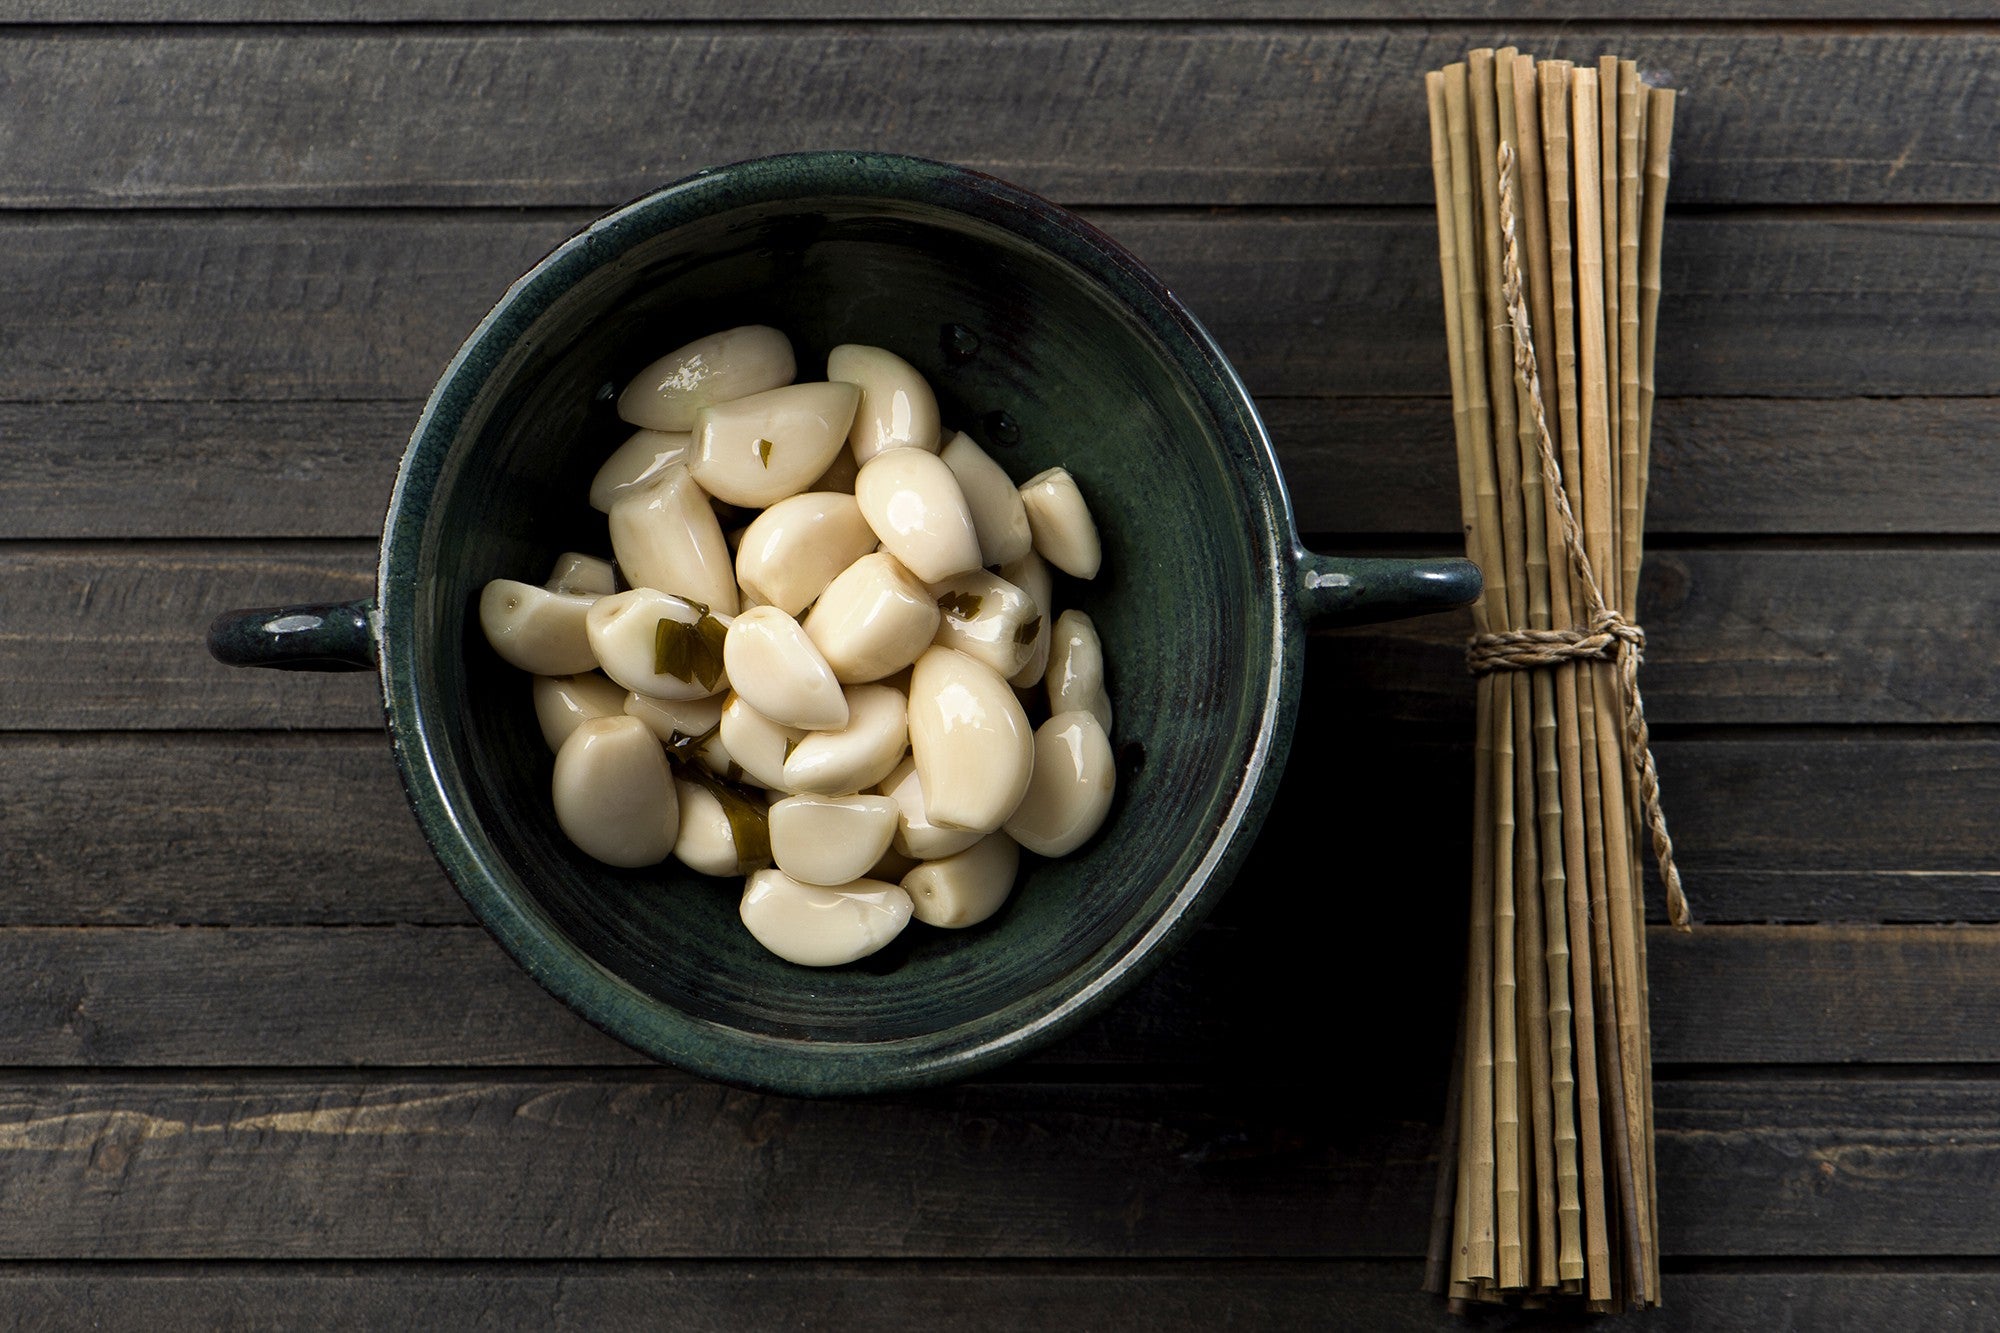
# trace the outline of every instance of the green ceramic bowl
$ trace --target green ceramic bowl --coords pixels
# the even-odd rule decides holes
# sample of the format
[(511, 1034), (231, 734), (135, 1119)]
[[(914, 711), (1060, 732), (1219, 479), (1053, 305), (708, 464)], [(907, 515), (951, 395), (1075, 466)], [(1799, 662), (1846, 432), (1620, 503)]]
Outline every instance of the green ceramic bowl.
[[(1246, 391), (1210, 336), (1139, 261), (1088, 223), (1025, 191), (960, 167), (894, 156), (809, 152), (706, 171), (615, 211), (557, 249), (508, 290), (446, 368), (413, 434), (388, 508), (374, 602), (230, 614), (210, 629), (216, 656), (238, 664), (379, 668), (389, 731), (412, 806), (434, 851), (481, 921), (538, 981), (607, 1033), (661, 1060), (729, 1082), (800, 1094), (856, 1093), (940, 1082), (1002, 1062), (1073, 1028), (1129, 988), (1193, 930), (1239, 864), (1277, 785), (1293, 725), (1307, 623), (1388, 618), (1462, 604), (1478, 593), (1478, 572), (1465, 562), (1345, 561), (1302, 552), (1268, 440)], [(935, 385), (947, 422), (971, 431), (1019, 479), (1059, 462), (1076, 474), (1103, 533), (1104, 573), (1090, 584), (1058, 586), (1058, 603), (1086, 608), (1102, 633), (1115, 708), (1120, 787), (1108, 824), (1081, 852), (1056, 863), (1029, 857), (1011, 903), (987, 925), (954, 933), (914, 925), (881, 954), (842, 969), (800, 969), (762, 951), (737, 921), (738, 886), (668, 866), (628, 873), (590, 862), (562, 839), (549, 808), (551, 761), (532, 714), (528, 681), (485, 646), (473, 611), (480, 588), (496, 576), (540, 581), (559, 550), (607, 551), (603, 520), (584, 501), (595, 466), (628, 433), (611, 411), (615, 388), (661, 351), (718, 328), (755, 321), (785, 329), (798, 348), (802, 379), (822, 375), (824, 352), (843, 341), (885, 345), (912, 361)]]

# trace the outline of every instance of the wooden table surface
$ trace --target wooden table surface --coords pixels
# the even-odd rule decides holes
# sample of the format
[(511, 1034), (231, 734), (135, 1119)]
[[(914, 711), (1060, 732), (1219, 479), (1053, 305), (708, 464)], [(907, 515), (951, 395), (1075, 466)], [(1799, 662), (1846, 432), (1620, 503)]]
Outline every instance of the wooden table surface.
[[(729, 1089), (642, 1061), (570, 1016), (502, 955), (432, 863), (402, 803), (369, 680), (229, 671), (207, 660), (201, 627), (229, 606), (365, 595), (394, 464), (434, 375), (507, 281), (597, 212), (700, 166), (796, 147), (865, 146), (967, 161), (1082, 209), (1153, 264), (1218, 335), (1266, 409), (1305, 529), (1324, 550), (1449, 551), (1457, 518), (1420, 72), (1509, 39), (1545, 57), (1621, 53), (1683, 90), (1666, 254), (1651, 541), (1642, 606), (1659, 765), (1701, 928), (1651, 939), (1666, 1303), (1646, 1328), (1991, 1327), (2000, 1303), (2000, 461), (2000, 48), (1992, 0), (1540, 0), (1501, 26), (1485, 0), (974, 0), (577, 0), (557, 24), (535, 0), (13, 0), (0, 32), (0, 1098), (0, 1324), (609, 1327), (1447, 1327), (1440, 1305), (1418, 1293), (1467, 887), (1469, 689), (1457, 665), (1462, 615), (1316, 639), (1293, 770), (1252, 865), (1212, 924), (1146, 988), (1074, 1040), (962, 1087), (872, 1100), (805, 1102)], [(1335, 839), (1323, 879), (1278, 873)]]

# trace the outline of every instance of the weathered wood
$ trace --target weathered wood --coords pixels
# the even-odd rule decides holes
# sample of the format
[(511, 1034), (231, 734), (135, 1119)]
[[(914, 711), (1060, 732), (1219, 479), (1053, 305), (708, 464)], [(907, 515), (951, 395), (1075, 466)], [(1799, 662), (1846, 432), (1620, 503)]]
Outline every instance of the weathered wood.
[[(466, 924), (472, 919), (433, 861), (405, 805), (382, 733), (14, 734), (0, 742), (0, 925), (305, 925)], [(2000, 742), (1972, 736), (1751, 733), (1660, 741), (1656, 748), (1683, 867), (1703, 922), (1857, 922), (2000, 921), (2000, 875), (1992, 840), (1992, 812), (2000, 807)], [(1309, 691), (1299, 731), (1299, 753), (1342, 753), (1355, 762), (1328, 773), (1302, 764), (1287, 777), (1241, 881), (1248, 886), (1314, 852), (1321, 836), (1314, 812), (1338, 808), (1358, 828), (1400, 828), (1413, 822), (1411, 793), (1424, 793), (1427, 811), (1469, 802), (1467, 740), (1413, 727), (1356, 728), (1348, 714)], [(1425, 882), (1448, 902), (1467, 851), (1456, 820), (1425, 832)], [(1261, 913), (1253, 889), (1225, 898), (1222, 918), (1249, 924)]]
[[(2000, 163), (1963, 147), (1991, 131), (1989, 69), (2000, 47), (1986, 31), (1901, 32), (1509, 25), (1160, 30), (1119, 25), (895, 27), (737, 25), (459, 32), (399, 29), (271, 34), (25, 33), (0, 50), (13, 113), (0, 128), (0, 204), (16, 206), (247, 205), (610, 205), (704, 166), (811, 145), (866, 146), (966, 162), (1060, 199), (1086, 203), (1424, 204), (1430, 196), (1419, 73), (1461, 58), (1469, 48), (1514, 43), (1545, 57), (1591, 58), (1610, 45), (1689, 94), (1675, 132), (1674, 197), (1684, 203), (2000, 202)], [(1904, 89), (1923, 88), (1928, 116), (1910, 117)], [(90, 127), (90, 152), (74, 151), (78, 124)]]
[[(771, 1266), (750, 1261), (653, 1261), (454, 1263), (163, 1263), (79, 1266), (20, 1262), (0, 1270), (0, 1301), (23, 1326), (145, 1327), (154, 1329), (286, 1327), (305, 1309), (327, 1326), (587, 1330), (656, 1328), (667, 1311), (674, 1328), (696, 1333), (753, 1328), (843, 1331), (857, 1326), (922, 1333), (1069, 1326), (1108, 1330), (1354, 1328), (1383, 1333), (1451, 1332), (1468, 1326), (1419, 1289), (1420, 1265), (1408, 1260), (1010, 1262), (1003, 1266), (951, 1261), (803, 1261)], [(2000, 1300), (2000, 1276), (1975, 1262), (1886, 1262), (1862, 1268), (1794, 1261), (1755, 1268), (1669, 1272), (1662, 1310), (1592, 1320), (1590, 1329), (1706, 1333), (1727, 1329), (1894, 1328), (1975, 1329)], [(1482, 1313), (1477, 1328), (1562, 1328), (1547, 1315)]]
[(1425, 1125), (1329, 1119), (1321, 1100), (1265, 1085), (1224, 1090), (1107, 1084), (963, 1088), (913, 1096), (807, 1103), (744, 1093), (662, 1072), (638, 1070), (577, 1076), (207, 1076), (196, 1079), (16, 1079), (0, 1087), (0, 1249), (12, 1257), (475, 1258), (590, 1257), (1280, 1257), (1407, 1251), (1424, 1218), (1430, 1131)]
[[(582, 1066), (646, 1064), (643, 1058), (594, 1031), (537, 988), (476, 926), (359, 928), (0, 928), (0, 1065), (85, 1067)], [(1650, 939), (1655, 1061), (1663, 1064), (2000, 1063), (2000, 1037), (1989, 1017), (2000, 1004), (2000, 929), (1992, 926), (1704, 926), (1690, 936), (1655, 927)], [(1377, 1113), (1428, 1115), (1446, 1056), (1449, 1010), (1424, 998), (1431, 987), (1450, 993), (1455, 950), (1434, 937), (1413, 947), (1381, 942), (1390, 927), (1373, 912), (1326, 909), (1274, 926), (1253, 910), (1204, 931), (1135, 994), (1074, 1039), (992, 1077), (1004, 1081), (1035, 1065), (1201, 1069), (1243, 1076), (1288, 1057), (1298, 1033), (1270, 1015), (1337, 1010), (1338, 1000), (1361, 1006), (1380, 976), (1394, 975), (1408, 999), (1341, 1043), (1355, 1063), (1409, 1065), (1413, 1088), (1370, 1095)], [(1358, 945), (1335, 978), (1313, 969), (1328, 936), (1343, 934)], [(1459, 896), (1442, 875), (1409, 886), (1440, 917)]]
[[(219, 1075), (190, 1079), (21, 1078), (0, 1086), (0, 1245), (13, 1258), (604, 1258), (700, 1255), (717, 1258), (1289, 1258), (1418, 1254), (1427, 1225), (1431, 1130), (1329, 1105), (1321, 1095), (1251, 1081), (1220, 1090), (1110, 1084), (983, 1086), (864, 1101), (805, 1103), (741, 1093), (662, 1072), (528, 1076)], [(1656, 1086), (1663, 1251), (1696, 1256), (1978, 1255), (1999, 1223), (2000, 1089), (1988, 1079), (1673, 1079)]]
[[(1179, 19), (1255, 21), (1486, 20), (1493, 14), (1492, 0), (1145, 0), (1140, 4), (1115, 0), (838, 0), (593, 0), (554, 11), (534, 0), (181, 0), (16, 0), (1, 23), (241, 23), (584, 22), (593, 20), (671, 22), (698, 21), (940, 19), (1154, 21)], [(1522, 0), (1508, 8), (1517, 21), (1746, 20), (1939, 20), (1993, 18), (2000, 11), (1986, 0), (1699, 0)]]
[[(2000, 721), (1999, 624), (1990, 612), (2000, 591), (2000, 552), (1977, 547), (1939, 550), (1655, 550), (1647, 560), (1638, 611), (1651, 636), (1644, 686), (1654, 723), (1959, 723)], [(201, 636), (211, 617), (230, 608), (361, 597), (371, 594), (374, 547), (361, 541), (221, 544), (0, 544), (0, 577), (14, 592), (0, 646), (0, 675), (12, 683), (0, 700), (0, 730), (120, 728), (369, 727), (380, 718), (376, 684), (364, 673), (328, 677), (229, 669), (208, 658)], [(1353, 716), (1461, 718), (1470, 714), (1461, 658), (1466, 620), (1457, 613), (1319, 636), (1313, 642), (1308, 688), (1351, 693)]]
[[(458, 344), (512, 280), (590, 215), (569, 211), (520, 216), (497, 213), (440, 216), (429, 212), (0, 217), (0, 285), (12, 298), (0, 325), (11, 400), (188, 399), (422, 399)], [(1887, 217), (1863, 213), (1679, 215), (1669, 221), (1658, 382), (1663, 396), (2000, 395), (2000, 335), (1985, 315), (2000, 287), (2000, 222), (1945, 213)], [(1435, 396), (1446, 384), (1433, 222), (1427, 209), (1293, 213), (1098, 212), (1089, 214), (1149, 262), (1216, 335), (1255, 393), (1270, 396)]]
[[(9, 441), (9, 466), (0, 478), (0, 538), (118, 537), (237, 538), (374, 537), (404, 442), (422, 407), (416, 399), (378, 402), (165, 402), (0, 404), (0, 438)], [(2000, 530), (2000, 471), (1986, 465), (1986, 441), (2000, 431), (2000, 398), (1792, 399), (1678, 398), (1658, 403), (1647, 520), (1653, 540), (1674, 534), (1993, 533)], [(1268, 398), (1259, 403), (1285, 470), (1301, 531), (1346, 534), (1455, 533), (1457, 521), (1448, 400), (1433, 398)]]

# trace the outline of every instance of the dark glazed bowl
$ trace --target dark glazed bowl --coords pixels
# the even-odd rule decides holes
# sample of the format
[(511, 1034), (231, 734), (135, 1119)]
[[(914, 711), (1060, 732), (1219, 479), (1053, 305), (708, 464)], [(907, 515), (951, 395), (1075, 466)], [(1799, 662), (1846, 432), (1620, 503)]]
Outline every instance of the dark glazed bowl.
[[(1458, 605), (1478, 593), (1477, 571), (1464, 562), (1338, 561), (1301, 552), (1270, 446), (1247, 393), (1209, 335), (1135, 258), (1088, 224), (1036, 196), (965, 168), (887, 155), (813, 153), (751, 161), (700, 174), (614, 212), (556, 250), (508, 291), (445, 370), (413, 435), (387, 512), (376, 604), (235, 614), (216, 622), (210, 644), (228, 662), (300, 666), (379, 665), (393, 747), (414, 809), (435, 852), (481, 921), (536, 979), (604, 1031), (657, 1058), (721, 1080), (799, 1094), (855, 1093), (941, 1082), (1001, 1062), (1069, 1030), (1124, 991), (1187, 935), (1229, 881), (1270, 801), (1292, 732), (1306, 621), (1377, 619)], [(627, 433), (610, 408), (616, 387), (658, 353), (717, 328), (756, 322), (783, 328), (798, 347), (801, 379), (822, 376), (824, 352), (842, 341), (885, 345), (913, 362), (935, 385), (947, 422), (971, 431), (1018, 480), (1060, 462), (1076, 475), (1101, 525), (1105, 571), (1095, 582), (1058, 587), (1058, 603), (1086, 608), (1105, 641), (1121, 786), (1106, 828), (1078, 854), (1056, 863), (1028, 857), (1013, 900), (990, 924), (960, 933), (913, 927), (880, 955), (842, 969), (800, 969), (763, 952), (737, 920), (738, 886), (668, 866), (628, 873), (590, 862), (562, 839), (549, 808), (550, 757), (533, 718), (527, 677), (498, 661), (482, 640), (473, 609), (481, 587), (496, 576), (540, 581), (559, 550), (606, 551), (603, 521), (584, 500), (594, 468)]]

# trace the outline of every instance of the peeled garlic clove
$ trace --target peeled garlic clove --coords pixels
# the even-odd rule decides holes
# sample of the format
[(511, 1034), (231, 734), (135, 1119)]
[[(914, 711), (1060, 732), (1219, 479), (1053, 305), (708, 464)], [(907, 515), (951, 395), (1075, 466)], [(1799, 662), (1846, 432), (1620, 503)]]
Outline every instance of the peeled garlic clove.
[(672, 851), (678, 836), (678, 799), (663, 748), (650, 730), (636, 719), (622, 716), (587, 719), (564, 743), (556, 755), (552, 787), (553, 803), (559, 827), (582, 852), (604, 863), (622, 867), (649, 866), (664, 860)]
[(813, 731), (797, 743), (784, 763), (785, 786), (797, 792), (836, 795), (863, 791), (882, 781), (899, 763), (907, 747), (907, 700), (900, 691), (881, 685), (857, 685), (844, 690), (849, 708), (849, 723), (841, 729)]
[(856, 500), (883, 547), (921, 580), (928, 584), (981, 566), (980, 549), (970, 510), (950, 468), (937, 455), (913, 448), (897, 448), (884, 451), (863, 464), (856, 481)]
[(1013, 812), (1028, 787), (1032, 769), (1033, 735), (1022, 707), (1003, 678), (975, 659), (949, 648), (932, 647), (918, 660), (912, 676), (909, 715), (911, 749), (924, 793), (926, 815), (933, 824), (981, 833), (997, 830)]
[(479, 602), (479, 619), (487, 641), (505, 662), (543, 677), (588, 673), (596, 664), (586, 630), (586, 616), (598, 598), (589, 595), (558, 593), (513, 580), (497, 579), (486, 584)]
[(1023, 669), (1044, 626), (1041, 611), (1025, 591), (982, 569), (932, 584), (930, 590), (942, 613), (936, 642), (969, 655), (1005, 678)]
[(629, 690), (665, 699), (682, 700), (705, 698), (727, 688), (725, 640), (730, 617), (714, 615), (686, 599), (646, 586), (598, 599), (586, 618), (590, 648), (606, 675)]
[(731, 625), (724, 647), (724, 661), (735, 690), (753, 707), (779, 724), (802, 729), (834, 729), (846, 726), (849, 716), (848, 704), (830, 667), (796, 620), (775, 606), (758, 606), (741, 614)]
[(691, 471), (706, 491), (734, 505), (762, 508), (802, 491), (826, 470), (844, 440), (859, 399), (859, 388), (848, 383), (827, 382), (790, 385), (701, 410), (696, 419)]
[(684, 463), (691, 447), (692, 433), (685, 431), (668, 432), (642, 429), (636, 432), (601, 465), (590, 486), (589, 503), (595, 509), (608, 513), (613, 503), (628, 491), (647, 485), (675, 464)]
[(1055, 714), (1036, 731), (1034, 741), (1034, 773), (1026, 794), (1003, 828), (1026, 849), (1044, 856), (1063, 856), (1075, 850), (1100, 828), (1109, 810), (1115, 786), (1115, 772), (1109, 740), (1094, 716), (1082, 711)]
[(836, 346), (828, 355), (827, 379), (858, 384), (862, 394), (848, 437), (856, 461), (864, 464), (883, 450), (901, 447), (915, 447), (936, 453), (941, 431), (936, 397), (922, 374), (902, 358), (882, 348), (855, 344)]
[(619, 710), (644, 722), (663, 742), (670, 743), (677, 738), (700, 738), (718, 726), (725, 695), (719, 694), (692, 699), (670, 700), (632, 691), (623, 696)]
[(894, 883), (898, 882), (911, 870), (916, 868), (920, 862), (897, 851), (892, 845), (868, 872), (867, 878)]
[(641, 370), (620, 395), (617, 406), (619, 417), (634, 425), (658, 431), (691, 432), (698, 409), (790, 384), (797, 370), (789, 339), (777, 329), (754, 325), (738, 327), (700, 338), (672, 351)]
[(959, 431), (943, 447), (939, 455), (953, 473), (967, 502), (980, 546), (982, 564), (990, 567), (1019, 560), (1032, 549), (1032, 536), (1022, 496), (1010, 476), (965, 433)]
[(677, 839), (672, 850), (675, 858), (698, 873), (714, 876), (727, 876), (743, 873), (729, 820), (717, 798), (701, 785), (676, 778), (675, 785), (679, 806), (679, 826)]
[(553, 592), (596, 596), (607, 595), (616, 591), (616, 571), (610, 561), (576, 552), (563, 552), (557, 557), (543, 586)]
[(1042, 683), (1049, 658), (1054, 614), (1052, 577), (1046, 563), (1031, 549), (1021, 557), (1000, 567), (1000, 576), (1020, 589), (1033, 600), (1040, 614), (1040, 623), (1026, 660), (1017, 673), (1009, 678), (1009, 683), (1019, 689), (1031, 689)]
[(797, 616), (821, 594), (829, 582), (859, 558), (875, 550), (876, 538), (852, 496), (833, 492), (808, 492), (779, 501), (761, 514), (744, 532), (736, 556), (736, 578), (746, 597)]
[(609, 510), (609, 529), (616, 562), (634, 588), (649, 588), (694, 600), (721, 614), (734, 614), (738, 606), (732, 559), (708, 496), (684, 466), (671, 466), (654, 481), (623, 494)]
[(898, 885), (861, 878), (837, 889), (806, 885), (776, 869), (764, 869), (750, 876), (738, 910), (742, 921), (762, 946), (785, 960), (805, 966), (836, 966), (870, 955), (895, 939), (912, 916), (909, 895)]
[(788, 791), (784, 775), (784, 765), (789, 752), (807, 736), (805, 731), (776, 723), (749, 705), (738, 694), (731, 694), (725, 702), (720, 715), (718, 737), (732, 762), (754, 783), (769, 790)]
[(1058, 617), (1053, 634), (1051, 650), (1045, 680), (1052, 715), (1081, 710), (1091, 712), (1108, 735), (1112, 725), (1112, 711), (1106, 689), (1101, 641), (1088, 614), (1070, 609)]
[(914, 918), (929, 925), (946, 928), (962, 928), (982, 923), (998, 911), (1011, 893), (1018, 867), (1019, 848), (1006, 833), (993, 833), (954, 856), (922, 863), (905, 874), (900, 882), (912, 898)]
[(1062, 467), (1045, 470), (1019, 487), (1037, 552), (1050, 563), (1076, 578), (1095, 578), (1101, 564), (1100, 538), (1089, 510), (1072, 476)]
[(889, 798), (877, 795), (829, 796), (797, 795), (775, 802), (769, 810), (772, 855), (779, 869), (803, 883), (825, 886), (840, 886), (862, 878), (889, 848), (897, 821), (897, 806)]
[(939, 625), (940, 611), (924, 586), (892, 556), (878, 551), (862, 557), (828, 583), (804, 621), (804, 627), (840, 682), (855, 683), (875, 680), (907, 667), (932, 643)]
[(904, 759), (880, 786), (880, 793), (897, 803), (898, 821), (892, 844), (895, 853), (920, 861), (943, 858), (962, 852), (980, 840), (981, 834), (964, 830), (940, 828), (929, 821), (922, 784), (913, 759)]
[(546, 743), (552, 751), (558, 750), (581, 723), (594, 718), (620, 715), (624, 710), (626, 691), (602, 675), (592, 672), (586, 674), (555, 677), (536, 676), (533, 686), (533, 699), (536, 716)]

